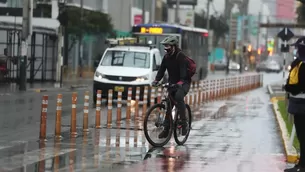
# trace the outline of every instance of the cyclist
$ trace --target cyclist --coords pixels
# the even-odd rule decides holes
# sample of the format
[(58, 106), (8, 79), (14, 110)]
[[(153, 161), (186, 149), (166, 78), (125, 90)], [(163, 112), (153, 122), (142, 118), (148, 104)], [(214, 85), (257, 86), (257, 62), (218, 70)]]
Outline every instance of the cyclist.
[[(186, 56), (178, 46), (178, 38), (175, 36), (169, 36), (160, 42), (164, 45), (164, 49), (166, 53), (163, 59), (160, 67), (156, 76), (155, 81), (153, 81), (152, 86), (156, 86), (163, 77), (166, 70), (168, 71), (169, 77), (169, 84), (177, 84), (177, 92), (173, 93), (173, 97), (177, 104), (176, 106), (182, 122), (182, 136), (186, 135), (187, 131), (186, 114), (185, 115), (186, 109), (184, 98), (187, 94), (190, 88), (191, 78), (188, 77), (187, 72), (187, 65)], [(159, 134), (158, 138), (164, 138), (168, 137), (170, 124), (169, 123), (169, 114), (167, 114), (164, 123), (164, 130)]]

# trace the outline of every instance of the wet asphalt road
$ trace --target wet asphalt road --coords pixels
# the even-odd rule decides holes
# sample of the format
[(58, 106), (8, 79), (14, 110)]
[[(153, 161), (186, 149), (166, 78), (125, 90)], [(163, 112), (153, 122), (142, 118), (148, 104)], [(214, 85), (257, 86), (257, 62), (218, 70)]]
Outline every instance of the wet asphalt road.
[[(36, 93), (33, 88), (32, 91), (24, 92), (25, 93), (12, 92), (0, 93), (0, 140), (10, 141), (21, 140), (30, 140), (38, 138), (39, 130), (40, 119), (41, 109), (41, 99), (44, 94), (49, 96), (48, 106), (47, 125), (47, 134), (54, 134), (55, 126), (56, 102), (57, 94), (61, 93), (63, 96), (62, 118), (62, 122), (63, 126), (68, 126), (70, 123), (71, 107), (71, 103), (72, 91), (68, 89), (62, 89), (58, 90), (54, 89), (48, 92)], [(78, 113), (77, 118), (78, 127), (82, 127), (83, 115), (84, 95), (85, 91), (90, 91), (90, 103), (89, 116), (89, 120), (90, 126), (94, 125), (95, 114), (95, 109), (92, 108), (92, 86), (89, 86), (88, 89), (82, 89), (74, 90), (78, 93), (77, 110)], [(222, 78), (225, 76), (223, 72), (217, 72), (214, 74), (209, 74), (208, 79), (218, 78)], [(105, 107), (104, 109), (102, 119), (102, 124), (106, 124), (106, 116), (107, 112)], [(124, 108), (122, 110), (123, 117), (125, 117), (126, 112)], [(237, 75), (239, 74), (235, 72), (231, 72), (230, 76)], [(114, 108), (113, 122), (116, 119), (115, 110)]]
[[(12, 142), (4, 141), (0, 142), (0, 170), (18, 172), (23, 170), (30, 171), (56, 171), (60, 172), (71, 171), (170, 171), (214, 172), (216, 171), (241, 172), (281, 172), (285, 167), (284, 156), (280, 139), (268, 96), (264, 87), (256, 90), (231, 97), (226, 100), (209, 103), (203, 106), (196, 112), (190, 136), (185, 146), (177, 146), (173, 140), (163, 148), (151, 148), (145, 139), (141, 130), (135, 130), (135, 124), (131, 123), (124, 123), (119, 126), (114, 125), (113, 127), (131, 128), (129, 129), (110, 129), (92, 130), (86, 137), (82, 136), (71, 140), (64, 134), (64, 139), (61, 143), (54, 145), (52, 138), (44, 145), (33, 142)], [(277, 76), (280, 80), (282, 75), (272, 74), (268, 74), (264, 76), (264, 83), (274, 81)], [(45, 147), (44, 149), (37, 149)]]

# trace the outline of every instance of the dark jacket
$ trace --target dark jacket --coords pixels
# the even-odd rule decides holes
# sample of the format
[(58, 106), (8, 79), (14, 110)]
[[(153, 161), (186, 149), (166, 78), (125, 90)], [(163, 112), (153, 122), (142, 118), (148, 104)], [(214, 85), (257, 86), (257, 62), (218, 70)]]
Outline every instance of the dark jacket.
[[(288, 78), (285, 87), (285, 91), (291, 94), (292, 95), (304, 94), (305, 92), (305, 63), (303, 62), (304, 63), (300, 66), (298, 74), (298, 79), (299, 81), (297, 85), (293, 85), (293, 86), (288, 84), (289, 80), (289, 76)], [(288, 112), (292, 114), (297, 114), (304, 113), (305, 115), (305, 99), (301, 98), (297, 98), (290, 96), (289, 95), (289, 99)], [(292, 62), (291, 65), (291, 70), (301, 62), (301, 60), (297, 58), (297, 59)]]
[(163, 77), (166, 70), (168, 71), (169, 77), (169, 81), (170, 83), (175, 84), (179, 82), (188, 83), (192, 82), (191, 81), (191, 77), (190, 79), (187, 74), (187, 69), (188, 63), (187, 65), (186, 55), (180, 50), (182, 49), (176, 49), (176, 51), (171, 55), (165, 55), (163, 59), (159, 70), (156, 76), (156, 81), (160, 81)]

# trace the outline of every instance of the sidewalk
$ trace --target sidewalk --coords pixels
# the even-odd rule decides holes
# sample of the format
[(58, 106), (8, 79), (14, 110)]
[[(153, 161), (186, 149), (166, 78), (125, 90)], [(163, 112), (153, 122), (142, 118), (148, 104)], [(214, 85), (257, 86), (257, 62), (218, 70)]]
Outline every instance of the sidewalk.
[(108, 129), (104, 128), (99, 130), (91, 129), (88, 135), (81, 135), (75, 139), (70, 139), (64, 132), (63, 135), (65, 139), (58, 143), (54, 143), (52, 138), (49, 138), (46, 145), (35, 142), (8, 143), (0, 142), (0, 169), (5, 171), (26, 169), (28, 171), (34, 171), (36, 165), (43, 171), (55, 171), (62, 172), (70, 170), (75, 172), (85, 170), (86, 172), (109, 171), (120, 171), (129, 172), (142, 171), (209, 172), (218, 172), (222, 171), (233, 172), (282, 172), (286, 166), (284, 153), (280, 138), (272, 111), (269, 104), (269, 99), (264, 88), (260, 88), (253, 91), (234, 96), (226, 100), (211, 102), (201, 106), (198, 111), (194, 112), (194, 120), (190, 137), (184, 146), (177, 146), (173, 139), (163, 148), (157, 148), (151, 149), (146, 140), (141, 129), (141, 123), (136, 127), (121, 127), (123, 126), (135, 126), (131, 123), (123, 123), (120, 127), (113, 123), (113, 129)]
[[(71, 80), (67, 80), (63, 81), (63, 87), (61, 88), (57, 88), (55, 85), (55, 83), (51, 82), (38, 83), (38, 82), (32, 84), (28, 83), (27, 82), (26, 89), (27, 87), (27, 92), (41, 92), (50, 91), (69, 90), (83, 88), (88, 88), (92, 89), (93, 81), (93, 79), (91, 78), (78, 78)], [(9, 94), (15, 93), (19, 93), (19, 85), (15, 83), (0, 83), (0, 94), (8, 93)]]

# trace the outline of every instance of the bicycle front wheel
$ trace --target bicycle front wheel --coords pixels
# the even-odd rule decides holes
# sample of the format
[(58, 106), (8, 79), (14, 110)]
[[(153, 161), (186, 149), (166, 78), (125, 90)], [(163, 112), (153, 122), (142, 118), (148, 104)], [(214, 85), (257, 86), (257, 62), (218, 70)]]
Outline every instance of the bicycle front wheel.
[[(168, 143), (171, 138), (172, 132), (172, 118), (169, 118), (169, 122), (168, 120), (165, 124), (165, 118), (167, 110), (166, 110), (164, 105), (162, 104), (156, 104), (150, 108), (149, 109), (146, 114), (144, 120), (144, 133), (147, 140), (152, 146), (157, 147), (162, 147)], [(164, 129), (165, 125), (169, 125), (169, 130), (167, 136), (168, 137), (165, 137), (159, 138), (159, 136)]]
[[(180, 118), (180, 116), (179, 114), (175, 116), (173, 132), (174, 132), (174, 138), (177, 144), (179, 145), (183, 145), (187, 140), (190, 133), (191, 127), (192, 118), (190, 106), (186, 104), (186, 114), (185, 112), (186, 118), (186, 123), (183, 123)], [(186, 126), (183, 126), (184, 125)], [(184, 127), (186, 128), (183, 128)]]

